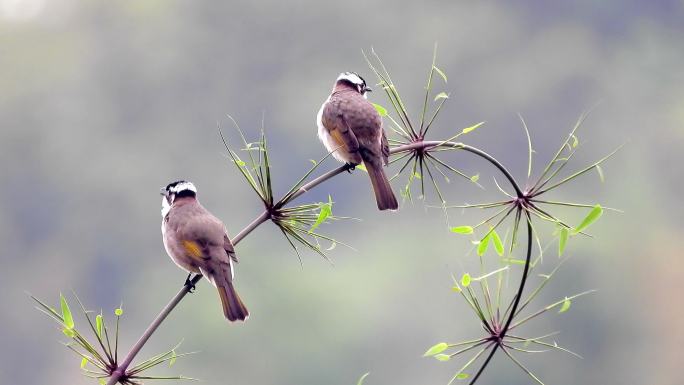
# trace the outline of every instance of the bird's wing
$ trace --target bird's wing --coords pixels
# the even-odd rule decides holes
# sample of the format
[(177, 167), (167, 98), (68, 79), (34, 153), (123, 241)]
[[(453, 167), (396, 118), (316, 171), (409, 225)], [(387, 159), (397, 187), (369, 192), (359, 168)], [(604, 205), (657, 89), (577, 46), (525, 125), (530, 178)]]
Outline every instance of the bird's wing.
[(231, 241), (228, 237), (227, 234), (224, 234), (223, 247), (227, 254), (234, 262), (238, 262), (238, 260), (236, 254), (234, 250), (234, 247)]
[(346, 151), (350, 153), (356, 153), (359, 149), (359, 143), (347, 117), (348, 113), (346, 111), (346, 103), (338, 98), (331, 98), (324, 108), (322, 116), (322, 121), (323, 125), (338, 144), (338, 145), (343, 146)]
[[(183, 223), (179, 225), (177, 234), (179, 240), (189, 256), (199, 261), (215, 258), (219, 261), (225, 262), (229, 262), (229, 254), (225, 251), (225, 231), (223, 223), (206, 210), (202, 210), (199, 212), (189, 216)], [(221, 253), (214, 252), (219, 249)]]
[(343, 120), (354, 134), (358, 143), (364, 161), (369, 160), (375, 162), (380, 163), (383, 158), (383, 133), (381, 117), (373, 105), (360, 94), (352, 94), (345, 98), (341, 104), (339, 110), (341, 110), (343, 115)]
[(383, 128), (382, 132), (381, 145), (383, 160), (384, 165), (386, 166), (388, 165), (390, 149), (388, 140), (386, 134), (386, 133)]

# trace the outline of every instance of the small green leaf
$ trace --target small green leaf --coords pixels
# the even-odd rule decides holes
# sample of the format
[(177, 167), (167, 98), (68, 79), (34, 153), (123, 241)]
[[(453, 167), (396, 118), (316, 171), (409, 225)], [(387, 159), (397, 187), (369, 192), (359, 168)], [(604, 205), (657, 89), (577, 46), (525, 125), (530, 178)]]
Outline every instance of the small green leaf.
[(454, 285), (452, 288), (452, 291), (459, 293), (463, 291), (462, 290), (458, 285)]
[(172, 355), (169, 361), (169, 367), (170, 367), (175, 364), (176, 360), (177, 360), (177, 356), (175, 350), (173, 350), (172, 353)]
[(477, 183), (480, 177), (479, 174), (476, 174), (471, 177), (470, 178), (471, 182), (476, 183)]
[(477, 252), (478, 256), (483, 256), (487, 250), (489, 245), (489, 242), (491, 237), (491, 233), (488, 235), (480, 241), (477, 248)]
[(363, 383), (365, 379), (370, 373), (368, 372), (366, 373), (360, 377), (360, 378), (357, 383), (357, 385), (363, 385)]
[(469, 374), (465, 373), (459, 373), (456, 377), (456, 379), (462, 380), (463, 379), (467, 379), (469, 376)]
[(104, 378), (99, 378), (101, 379), (98, 379), (99, 384), (102, 385), (106, 385), (106, 381), (107, 382)]
[(426, 357), (433, 356), (442, 352), (448, 348), (448, 344), (443, 342), (435, 344), (431, 347), (425, 352), (423, 356)]
[(567, 311), (570, 308), (571, 304), (571, 300), (567, 298), (566, 297), (558, 313), (563, 313)]
[(464, 273), (461, 279), (461, 284), (463, 287), (467, 287), (470, 285), (471, 281), (471, 277), (468, 273)]
[(433, 66), (433, 68), (442, 78), (445, 82), (446, 84), (447, 82), (447, 77), (445, 73), (442, 70), (435, 66)]
[(580, 225), (576, 227), (573, 231), (574, 235), (584, 230), (590, 225), (601, 217), (603, 210), (601, 206), (597, 204), (592, 209), (589, 213), (580, 224)]
[(573, 134), (572, 137), (573, 140), (572, 144), (572, 148), (576, 148), (578, 146), (579, 142), (578, 138), (577, 136)]
[(102, 339), (103, 322), (103, 318), (101, 314), (98, 314), (96, 317), (96, 329), (98, 338)]
[(458, 227), (453, 227), (449, 230), (452, 232), (460, 234), (472, 234), (474, 230), (473, 231), (473, 227), (469, 226), (456, 226)]
[(381, 117), (384, 117), (388, 115), (388, 111), (385, 108), (378, 104), (374, 103), (372, 103), (374, 107), (378, 113)]
[(68, 329), (66, 328), (61, 331), (68, 337), (71, 338), (75, 337), (75, 331), (74, 333), (73, 329)]
[(235, 160), (235, 162), (238, 166), (243, 167), (247, 164), (244, 161), (240, 160)]
[(562, 256), (564, 252), (569, 236), (569, 229), (564, 226), (560, 228), (559, 233), (559, 241), (558, 256)]
[(495, 230), (492, 230), (490, 236), (494, 244), (494, 247), (496, 252), (499, 256), (503, 256), (504, 252), (504, 247), (501, 239), (498, 234)]
[(486, 122), (482, 121), (472, 126), (464, 128), (462, 131), (463, 134), (466, 134), (473, 131), (485, 123)]
[(114, 312), (116, 316), (122, 316), (123, 312), (122, 308), (116, 308)]
[(355, 168), (363, 171), (367, 173), (368, 172), (366, 166), (363, 164), (358, 164), (360, 165), (356, 165)]
[(81, 361), (80, 368), (83, 369), (85, 368), (88, 362), (88, 359), (84, 357), (83, 357)]
[(67, 329), (73, 329), (75, 325), (74, 322), (71, 311), (70, 310), (67, 302), (65, 298), (61, 293), (60, 296), (60, 301), (62, 313), (63, 321), (64, 319), (64, 324)]
[(332, 199), (329, 194), (329, 199), (328, 203), (319, 203), (319, 213), (318, 217), (315, 222), (310, 228), (309, 232), (313, 232), (317, 228), (323, 223), (324, 223), (326, 219), (332, 215)]
[(435, 96), (434, 101), (436, 101), (440, 99), (448, 99), (449, 97), (449, 95), (448, 94), (444, 92), (441, 92)]
[(444, 354), (437, 354), (433, 356), (435, 357), (434, 358), (440, 361), (449, 361), (451, 357), (450, 355)]

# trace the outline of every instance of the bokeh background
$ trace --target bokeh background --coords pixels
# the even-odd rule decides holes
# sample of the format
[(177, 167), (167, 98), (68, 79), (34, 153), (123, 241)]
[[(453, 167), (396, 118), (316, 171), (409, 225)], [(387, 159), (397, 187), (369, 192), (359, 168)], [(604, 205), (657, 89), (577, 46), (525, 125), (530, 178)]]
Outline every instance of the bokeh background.
[[(624, 214), (608, 213), (590, 229), (595, 239), (573, 239), (566, 253), (572, 256), (534, 306), (538, 307), (587, 288), (599, 291), (574, 303), (570, 311), (541, 318), (526, 330), (532, 335), (559, 330), (558, 342), (586, 357), (582, 361), (557, 352), (519, 357), (541, 378), (552, 384), (679, 384), (684, 352), (682, 292), (682, 146), (684, 142), (684, 1), (437, 1), (253, 2), (0, 0), (0, 237), (1, 251), (0, 380), (8, 385), (95, 383), (79, 374), (79, 359), (58, 343), (65, 338), (51, 321), (34, 309), (27, 291), (57, 305), (59, 292), (76, 291), (89, 307), (110, 312), (123, 301), (122, 350), (129, 348), (186, 277), (164, 254), (159, 231), (160, 186), (181, 177), (196, 182), (203, 204), (224, 220), (233, 235), (260, 213), (260, 203), (227, 160), (217, 134), (217, 122), (235, 139), (228, 113), (254, 138), (263, 120), (271, 143), (276, 191), (282, 194), (324, 151), (316, 137), (315, 115), (339, 71), (354, 70), (373, 80), (360, 50), (377, 49), (411, 108), (417, 116), (435, 41), (439, 44), (437, 65), (448, 74), (448, 85), (438, 81), (437, 90), (450, 92), (450, 100), (432, 131), (433, 138), (445, 138), (481, 120), (487, 123), (464, 140), (495, 155), (522, 180), (526, 177), (527, 142), (516, 113), (526, 117), (536, 151), (533, 164), (538, 173), (581, 113), (600, 103), (578, 135), (582, 146), (570, 169), (582, 168), (626, 141), (628, 145), (604, 166), (605, 183), (593, 172), (554, 193), (552, 197), (623, 208)], [(192, 375), (207, 384), (352, 384), (367, 371), (367, 384), (445, 384), (464, 361), (440, 362), (420, 356), (426, 348), (439, 341), (453, 342), (481, 335), (476, 320), (451, 288), (451, 275), (474, 270), (476, 260), (469, 238), (449, 233), (448, 225), (474, 224), (484, 213), (451, 211), (448, 219), (419, 201), (404, 204), (397, 213), (377, 213), (365, 174), (357, 172), (334, 179), (302, 198), (301, 203), (335, 199), (334, 213), (363, 219), (326, 225), (321, 229), (356, 248), (331, 250), (334, 266), (311, 252), (303, 252), (301, 264), (274, 227), (265, 223), (238, 246), (237, 287), (253, 315), (246, 324), (230, 325), (222, 319), (216, 293), (205, 281), (169, 317), (142, 352), (141, 359), (184, 341), (181, 350), (202, 352), (155, 373)], [(446, 189), (450, 204), (500, 198), (491, 180), (497, 172), (477, 157), (458, 155), (449, 159), (470, 175), (479, 173), (486, 191), (455, 178)], [(481, 383), (526, 384), (532, 382), (499, 353)], [(548, 271), (557, 263), (553, 243), (540, 272)], [(587, 211), (555, 210), (576, 224)], [(382, 93), (373, 93), (372, 101), (387, 105)], [(427, 194), (427, 204), (436, 204), (435, 194)], [(550, 242), (552, 228), (544, 228), (543, 234)]]

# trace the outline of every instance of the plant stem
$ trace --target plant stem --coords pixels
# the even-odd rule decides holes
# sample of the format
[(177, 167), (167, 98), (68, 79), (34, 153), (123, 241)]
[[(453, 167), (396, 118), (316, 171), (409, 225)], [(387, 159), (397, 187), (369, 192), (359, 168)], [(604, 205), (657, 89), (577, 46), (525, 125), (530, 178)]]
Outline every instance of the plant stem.
[[(502, 342), (510, 326), (521, 299), (528, 276), (529, 268), (531, 260), (532, 240), (532, 236), (533, 232), (529, 216), (527, 217), (527, 231), (528, 235), (527, 240), (527, 245), (526, 260), (518, 291), (514, 299), (512, 310), (503, 328), (499, 334)], [(474, 385), (484, 370), (488, 365), (497, 350), (501, 344), (501, 342), (496, 344), (485, 361), (471, 381), (469, 385)]]
[(268, 211), (264, 211), (264, 212), (245, 228), (240, 232), (231, 240), (233, 245), (237, 245), (241, 240), (255, 229), (270, 218), (270, 215)]
[[(114, 385), (123, 377), (135, 357), (157, 329), (191, 289), (191, 285), (184, 285), (152, 322), (127, 354), (122, 362), (112, 374), (106, 385)], [(481, 150), (462, 143), (438, 141), (420, 141), (390, 149), (392, 154), (417, 150), (426, 150), (436, 147), (446, 147), (468, 151), (485, 159), (499, 169), (512, 185), (518, 197), (522, 197), (523, 193), (515, 180), (508, 170), (492, 156)], [(290, 201), (302, 195), (326, 181), (350, 169), (351, 165), (343, 165), (324, 174), (303, 185), (292, 197)], [(532, 242), (531, 237), (532, 232), (528, 221), (528, 248), (526, 264), (518, 293), (515, 300), (513, 312), (507, 321), (504, 331), (508, 329), (512, 320), (512, 315), (517, 307), (526, 281), (530, 260)], [(233, 238), (233, 244), (236, 245), (257, 227), (269, 219), (271, 214), (266, 210)], [(473, 384), (490, 361), (498, 346), (496, 345), (479, 371), (470, 383)], [(196, 284), (202, 279), (202, 275), (198, 274), (191, 280), (191, 284)]]

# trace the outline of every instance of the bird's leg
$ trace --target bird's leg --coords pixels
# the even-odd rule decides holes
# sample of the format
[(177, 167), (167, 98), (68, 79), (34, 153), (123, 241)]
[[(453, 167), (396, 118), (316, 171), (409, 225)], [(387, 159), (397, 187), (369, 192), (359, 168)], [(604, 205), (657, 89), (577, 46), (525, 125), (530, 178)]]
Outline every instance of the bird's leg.
[(352, 171), (355, 170), (356, 166), (356, 164), (349, 162), (346, 163), (347, 168), (347, 172), (351, 174)]
[(189, 287), (189, 293), (193, 293), (195, 291), (196, 287), (192, 280), (191, 281), (192, 273), (189, 273), (185, 281), (184, 285)]

